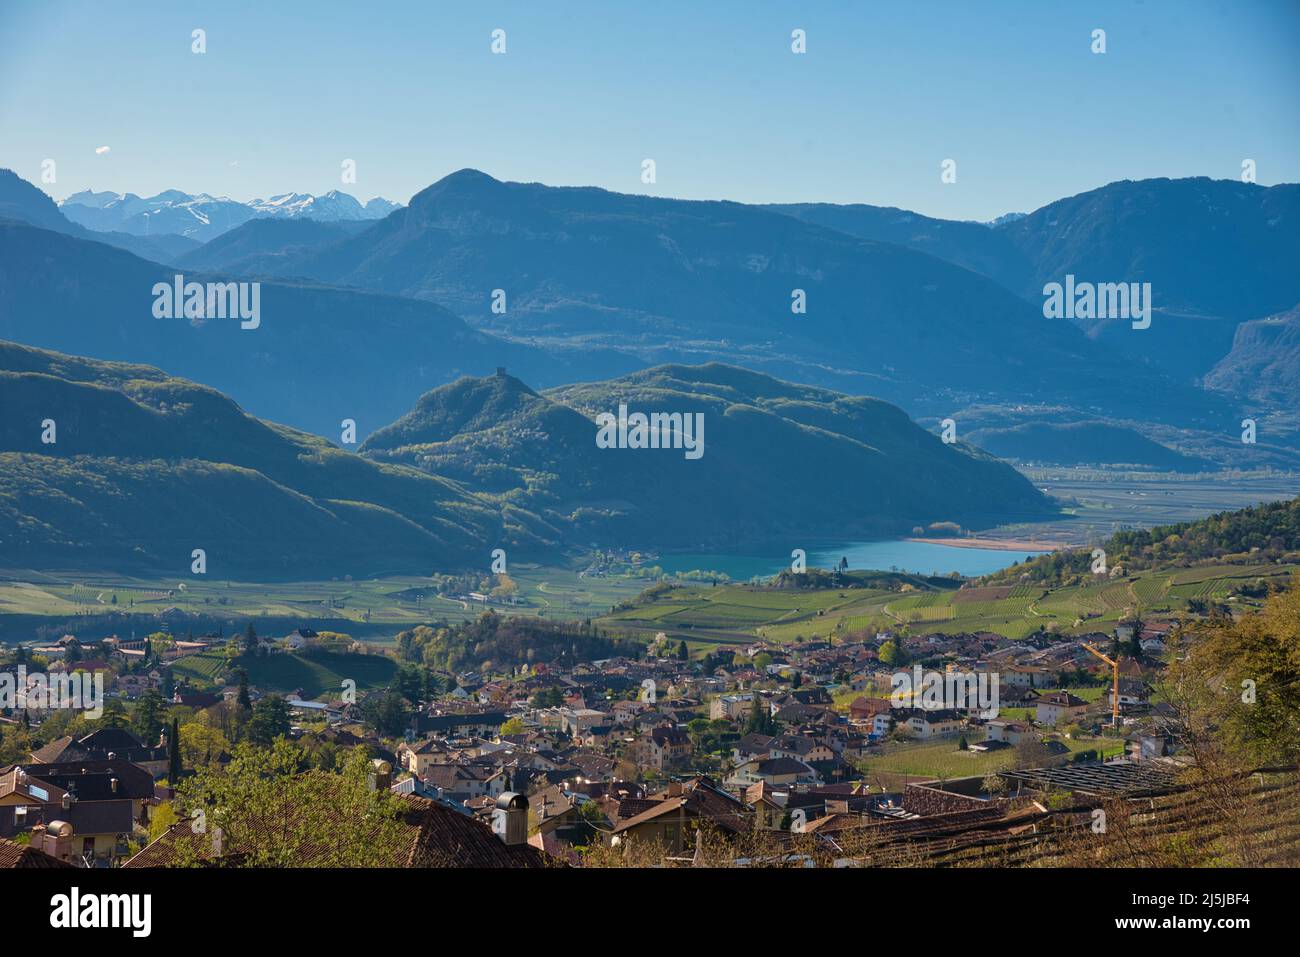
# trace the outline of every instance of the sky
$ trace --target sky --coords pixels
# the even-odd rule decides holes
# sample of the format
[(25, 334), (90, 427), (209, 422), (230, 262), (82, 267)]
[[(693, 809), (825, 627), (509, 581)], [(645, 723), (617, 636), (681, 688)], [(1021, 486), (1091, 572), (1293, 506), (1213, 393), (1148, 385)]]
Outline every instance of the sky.
[[(0, 0), (0, 162), (59, 199), (86, 188), (151, 195), (169, 187), (245, 200), (292, 191), (322, 193), (332, 189), (402, 201), (452, 171), (471, 166), (503, 179), (686, 198), (765, 202), (860, 202), (905, 208), (944, 218), (986, 220), (1123, 179), (1196, 176), (1239, 179), (1243, 160), (1254, 159), (1260, 184), (1300, 181), (1300, 0), (1205, 1), (1201, 0), (953, 0), (949, 2), (602, 2), (224, 2), (212, 3)], [(806, 54), (791, 52), (794, 29), (806, 30)], [(495, 29), (505, 30), (506, 53), (490, 51)], [(40, 182), (45, 159), (55, 159), (55, 183)], [(1095, 29), (1105, 29), (1106, 53), (1091, 52)], [(356, 183), (341, 182), (341, 163), (356, 163)], [(192, 52), (194, 29), (206, 32), (206, 53)], [(641, 181), (644, 159), (655, 160), (656, 182)], [(955, 182), (941, 182), (942, 163), (955, 160)]]

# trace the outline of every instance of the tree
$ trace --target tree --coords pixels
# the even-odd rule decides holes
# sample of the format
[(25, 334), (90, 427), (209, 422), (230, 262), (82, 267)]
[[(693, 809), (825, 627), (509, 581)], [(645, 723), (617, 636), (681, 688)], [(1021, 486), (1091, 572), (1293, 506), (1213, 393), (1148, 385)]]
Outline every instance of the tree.
[(906, 664), (905, 655), (899, 644), (894, 639), (888, 639), (881, 645), (878, 653), (881, 663), (890, 666), (898, 667)]
[(361, 707), (362, 717), (365, 724), (380, 735), (388, 737), (401, 737), (405, 732), (410, 722), (410, 712), (400, 693), (390, 689), (368, 697)]
[(291, 725), (289, 709), (285, 699), (278, 695), (269, 695), (256, 702), (248, 728), (249, 740), (256, 744), (271, 745), (278, 738), (288, 735)]
[(491, 596), (500, 600), (508, 600), (514, 597), (518, 591), (518, 584), (506, 574), (502, 573), (496, 576), (497, 584), (490, 591)]
[(193, 768), (206, 767), (213, 764), (224, 753), (229, 753), (233, 747), (230, 742), (220, 730), (200, 721), (190, 721), (180, 729), (177, 739), (183, 764)]
[(150, 816), (148, 839), (151, 843), (168, 830), (172, 825), (178, 823), (179, 819), (172, 801), (161, 802)]
[(508, 720), (502, 724), (499, 730), (499, 736), (503, 736), (525, 734), (528, 729), (520, 717), (515, 717)]
[(1289, 590), (1269, 597), (1260, 611), (1237, 618), (1219, 617), (1195, 624), (1176, 638), (1167, 675), (1158, 690), (1175, 704), (1179, 721), (1172, 729), (1189, 751), (1194, 748), (1210, 759), (1250, 766), (1294, 764), (1300, 754), (1300, 658), (1300, 583)]
[(964, 734), (960, 736), (958, 744), (958, 750), (963, 751), (969, 751), (969, 745), (966, 737)]
[(402, 663), (398, 667), (394, 680), (394, 687), (408, 702), (417, 703), (427, 699), (430, 695), (430, 673), (427, 668), (417, 665)]
[(770, 708), (757, 692), (753, 692), (750, 716), (745, 729), (745, 733), (753, 734), (774, 735), (776, 730), (776, 723), (770, 712)]
[(99, 720), (100, 727), (104, 728), (125, 729), (131, 726), (131, 722), (125, 707), (120, 698), (109, 698), (104, 705), (104, 714)]
[(256, 654), (258, 649), (258, 637), (254, 628), (253, 623), (249, 621), (246, 628), (244, 639), (244, 653), (251, 656)]
[[(386, 788), (371, 788), (369, 780), (373, 767), (364, 748), (351, 749), (339, 773), (303, 769), (311, 765), (301, 748), (283, 739), (267, 749), (238, 744), (227, 769), (203, 768), (180, 784), (176, 801), (186, 810), (182, 818), (202, 809), (208, 836), (220, 828), (226, 850), (238, 850), (238, 856), (228, 856), (224, 865), (258, 868), (300, 866), (341, 868), (391, 866), (409, 853), (410, 831), (401, 821), (406, 805)], [(208, 839), (176, 841), (176, 865), (193, 866), (203, 863), (212, 846)], [(447, 866), (452, 861), (420, 859), (419, 866)]]
[(252, 711), (252, 704), (249, 692), (248, 677), (247, 670), (241, 668), (239, 672), (239, 689), (237, 699), (238, 704), (240, 708), (246, 711)]
[(182, 772), (182, 757), (179, 738), (179, 721), (173, 716), (168, 737), (168, 780), (174, 785), (180, 779)]
[(163, 726), (163, 703), (161, 697), (155, 689), (150, 688), (141, 697), (137, 703), (131, 727), (146, 745), (157, 742)]
[(677, 658), (682, 661), (686, 661), (689, 660), (689, 649), (684, 639), (680, 641), (680, 642), (677, 652)]

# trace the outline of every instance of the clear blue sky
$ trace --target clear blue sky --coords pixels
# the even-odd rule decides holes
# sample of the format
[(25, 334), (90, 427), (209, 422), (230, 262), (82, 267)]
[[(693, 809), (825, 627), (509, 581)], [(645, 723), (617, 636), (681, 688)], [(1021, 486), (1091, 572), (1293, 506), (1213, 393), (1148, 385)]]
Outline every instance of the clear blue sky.
[[(43, 187), (58, 199), (85, 188), (152, 194), (168, 187), (247, 199), (281, 192), (344, 189), (366, 199), (377, 194), (401, 201), (456, 168), (475, 167), (503, 179), (737, 201), (830, 201), (902, 206), (940, 217), (986, 219), (1124, 178), (1203, 175), (1236, 179), (1243, 158), (1255, 158), (1261, 184), (1300, 181), (1300, 2), (977, 0), (849, 3), (644, 3), (220, 2), (4, 2), (0, 2), (0, 164), (37, 183), (43, 158), (57, 160), (58, 182)], [(356, 186), (339, 183), (339, 164), (348, 157), (359, 164)], [(957, 183), (942, 185), (938, 170), (945, 157), (957, 160)], [(790, 53), (790, 30), (807, 30), (808, 53)], [(507, 54), (491, 55), (490, 32), (507, 30)], [(658, 183), (642, 185), (639, 163), (656, 160)], [(1107, 53), (1090, 53), (1092, 29), (1107, 30)], [(191, 53), (191, 30), (207, 30), (207, 54)]]

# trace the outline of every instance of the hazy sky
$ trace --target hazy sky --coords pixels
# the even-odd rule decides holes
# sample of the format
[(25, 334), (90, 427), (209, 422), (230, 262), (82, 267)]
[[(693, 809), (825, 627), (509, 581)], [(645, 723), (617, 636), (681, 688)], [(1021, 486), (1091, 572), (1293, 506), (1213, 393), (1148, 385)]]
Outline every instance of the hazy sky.
[[(476, 167), (502, 179), (747, 202), (824, 201), (895, 205), (937, 216), (985, 220), (1124, 178), (1203, 176), (1238, 178), (1243, 158), (1256, 160), (1260, 184), (1300, 181), (1300, 2), (998, 0), (938, 2), (719, 3), (611, 0), (601, 3), (267, 2), (0, 2), (0, 162), (59, 198), (85, 188), (152, 194), (169, 187), (249, 199), (287, 191), (322, 192), (339, 187), (365, 200), (377, 194), (401, 201), (456, 168)], [(41, 161), (57, 162), (57, 183), (40, 185)], [(957, 183), (940, 183), (940, 163), (956, 159)], [(340, 183), (340, 163), (356, 160), (357, 184)], [(807, 30), (807, 54), (792, 54), (790, 33)], [(507, 53), (492, 55), (490, 33), (506, 30)], [(657, 161), (657, 183), (640, 182), (644, 158)], [(190, 52), (194, 28), (206, 30), (207, 53)], [(1094, 28), (1106, 30), (1107, 53), (1090, 52)]]

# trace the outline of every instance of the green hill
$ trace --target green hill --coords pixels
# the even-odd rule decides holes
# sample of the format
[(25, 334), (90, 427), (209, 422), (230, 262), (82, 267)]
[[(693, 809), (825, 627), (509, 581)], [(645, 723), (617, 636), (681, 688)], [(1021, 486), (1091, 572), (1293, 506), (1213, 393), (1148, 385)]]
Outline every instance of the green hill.
[[(458, 566), (481, 555), (484, 542), (516, 541), (502, 523), (500, 509), (447, 480), (398, 466), (382, 465), (339, 450), (322, 439), (253, 418), (222, 394), (148, 367), (81, 359), (0, 342), (0, 403), (7, 411), (0, 424), (0, 552), (27, 567), (149, 569), (189, 576), (192, 549), (206, 550), (209, 575), (217, 577), (339, 575)], [(56, 422), (56, 443), (42, 443), (42, 422)]]
[[(509, 375), (463, 380), (427, 393), (409, 414), (371, 436), (361, 451), (376, 460), (405, 463), (455, 480), (541, 519), (559, 541), (674, 547), (815, 538), (828, 535), (889, 536), (937, 521), (977, 524), (1050, 513), (1050, 503), (1013, 469), (969, 445), (947, 445), (912, 422), (900, 409), (879, 400), (786, 383), (761, 374), (717, 363), (700, 366), (662, 366), (604, 382), (570, 386), (538, 393)], [(600, 413), (616, 414), (621, 403), (629, 412), (703, 414), (704, 453), (689, 459), (682, 448), (598, 448), (596, 438)]]
[[(1118, 532), (1099, 546), (1105, 551), (1107, 567), (1134, 571), (1153, 568), (1188, 567), (1207, 562), (1256, 564), (1292, 560), (1300, 554), (1300, 497), (1217, 514), (1192, 522)], [(1049, 584), (1066, 583), (1092, 577), (1092, 548), (1056, 551), (1002, 570), (987, 578), (990, 582), (1027, 580)]]
[[(897, 534), (941, 520), (977, 525), (1048, 514), (1049, 501), (1016, 471), (968, 445), (946, 445), (888, 403), (788, 383), (725, 365), (665, 366), (614, 380), (539, 393), (508, 375), (463, 379), (426, 394), (408, 415), (373, 435), (358, 454), (339, 450), (323, 439), (249, 416), (224, 394), (148, 367), (78, 358), (0, 342), (0, 528), (0, 552), (21, 567), (107, 570), (189, 577), (192, 550), (204, 549), (212, 578), (266, 580), (423, 573), (486, 566), (492, 548), (505, 547), (515, 556), (595, 543), (650, 548)], [(631, 409), (704, 416), (703, 455), (688, 459), (684, 449), (598, 448), (597, 413), (615, 411), (621, 402)], [(57, 442), (41, 441), (46, 420), (55, 422)]]

